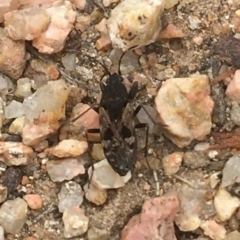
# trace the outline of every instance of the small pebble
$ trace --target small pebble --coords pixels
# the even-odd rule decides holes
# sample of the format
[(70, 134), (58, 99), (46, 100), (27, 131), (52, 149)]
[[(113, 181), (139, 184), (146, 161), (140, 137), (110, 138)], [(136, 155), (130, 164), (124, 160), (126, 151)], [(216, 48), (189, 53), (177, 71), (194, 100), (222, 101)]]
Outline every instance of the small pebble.
[(53, 182), (61, 182), (65, 180), (70, 180), (78, 175), (83, 174), (85, 173), (85, 169), (83, 165), (84, 164), (80, 162), (76, 159), (66, 159), (62, 160), (55, 160), (47, 161), (46, 167), (47, 165), (47, 171), (50, 177)]
[(73, 206), (79, 206), (82, 204), (83, 200), (84, 193), (81, 186), (77, 183), (72, 181), (70, 181), (63, 184), (60, 192), (58, 195), (59, 202), (58, 203), (59, 212), (63, 212), (67, 209)]
[(88, 236), (88, 240), (107, 240), (111, 239), (110, 234), (109, 232), (104, 229), (100, 229), (95, 227), (90, 227), (92, 228), (89, 228), (87, 235)]
[(27, 203), (29, 207), (30, 208), (34, 210), (37, 210), (42, 208), (43, 200), (42, 202), (42, 197), (40, 195), (36, 194), (28, 194), (23, 197), (23, 198)]
[(203, 38), (201, 37), (194, 37), (193, 40), (194, 43), (199, 46), (203, 43)]
[(4, 229), (7, 233), (15, 234), (19, 233), (22, 229), (27, 219), (27, 204), (24, 200), (20, 198), (17, 198), (13, 200), (9, 200), (3, 203), (0, 209), (0, 224)]
[(84, 187), (85, 195), (86, 199), (91, 202), (97, 205), (101, 205), (104, 204), (107, 199), (107, 191), (104, 189), (99, 189), (97, 188), (92, 184), (89, 185), (88, 182)]
[[(131, 178), (131, 171), (128, 172), (127, 175), (126, 175), (122, 177), (115, 172), (109, 164), (106, 159), (103, 160), (94, 164), (94, 169), (93, 176), (91, 182), (91, 184), (95, 185), (97, 188), (102, 189), (111, 189), (123, 187), (127, 181), (128, 182)], [(91, 176), (92, 172), (92, 168), (89, 168), (88, 173), (89, 176)]]
[(201, 228), (204, 230), (204, 234), (210, 237), (211, 239), (216, 240), (225, 240), (226, 236), (226, 229), (221, 225), (217, 223), (213, 220), (207, 220), (209, 221), (205, 221), (201, 224)]
[(179, 169), (181, 165), (183, 158), (184, 153), (182, 152), (175, 152), (169, 155), (164, 157), (162, 161), (165, 174), (169, 176), (175, 174)]
[(240, 205), (240, 199), (236, 197), (231, 196), (229, 192), (224, 189), (219, 189), (214, 198), (214, 204), (217, 214), (217, 215), (222, 222), (223, 222), (230, 219)]
[(84, 211), (77, 206), (72, 206), (64, 211), (62, 219), (63, 220), (64, 228), (64, 237), (67, 238), (77, 237), (77, 236), (81, 235), (87, 231), (88, 227), (89, 219), (84, 215)]
[(73, 139), (68, 139), (60, 141), (57, 146), (50, 148), (46, 149), (45, 152), (45, 153), (61, 158), (76, 157), (82, 155), (88, 149), (88, 145), (86, 141), (80, 141)]
[(21, 185), (22, 184), (23, 185), (27, 185), (29, 182), (29, 178), (27, 176), (23, 176), (22, 179)]

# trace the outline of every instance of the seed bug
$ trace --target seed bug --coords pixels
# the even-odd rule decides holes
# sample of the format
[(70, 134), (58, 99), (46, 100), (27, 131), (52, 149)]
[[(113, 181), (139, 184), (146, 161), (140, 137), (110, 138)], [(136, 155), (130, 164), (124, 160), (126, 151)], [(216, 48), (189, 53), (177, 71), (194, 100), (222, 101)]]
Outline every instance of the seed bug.
[[(86, 133), (100, 133), (101, 141), (106, 159), (115, 172), (124, 177), (135, 165), (137, 157), (137, 145), (136, 128), (146, 128), (145, 157), (147, 153), (148, 129), (148, 124), (142, 123), (135, 125), (134, 118), (141, 108), (140, 104), (135, 110), (133, 106), (133, 101), (139, 91), (140, 91), (144, 88), (138, 88), (138, 82), (134, 82), (129, 92), (123, 82), (123, 78), (121, 74), (120, 67), (121, 61), (125, 53), (124, 51), (119, 60), (118, 73), (111, 74), (105, 66), (101, 63), (100, 63), (104, 68), (106, 72), (101, 78), (100, 85), (102, 96), (98, 109), (100, 118), (100, 129), (89, 129)], [(105, 83), (101, 81), (106, 74), (109, 75)], [(71, 121), (74, 121), (81, 116), (79, 116)], [(87, 109), (82, 115), (86, 113)]]

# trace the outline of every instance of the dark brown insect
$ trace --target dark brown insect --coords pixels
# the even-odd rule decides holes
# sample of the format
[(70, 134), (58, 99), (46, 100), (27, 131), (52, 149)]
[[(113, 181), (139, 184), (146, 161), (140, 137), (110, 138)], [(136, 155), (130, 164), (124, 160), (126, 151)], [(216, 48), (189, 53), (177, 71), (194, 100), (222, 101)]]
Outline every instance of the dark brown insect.
[(218, 56), (221, 60), (225, 61), (229, 64), (230, 64), (235, 68), (239, 69), (240, 67), (240, 40), (231, 36), (226, 36), (228, 37), (221, 37), (218, 42), (213, 48), (213, 54)]
[(238, 69), (240, 68), (240, 40), (235, 38), (231, 36), (227, 36), (225, 37), (221, 37), (218, 42), (213, 48), (212, 53), (218, 57), (221, 61), (224, 61), (233, 66), (229, 70), (223, 73), (212, 80), (212, 84), (215, 84), (230, 76), (232, 74)]
[[(134, 120), (135, 116), (141, 108), (139, 105), (134, 111), (133, 101), (139, 91), (144, 88), (138, 89), (138, 83), (134, 82), (129, 92), (127, 91), (126, 87), (123, 83), (123, 79), (121, 75), (120, 68), (121, 60), (124, 54), (121, 55), (119, 62), (119, 68), (118, 73), (111, 74), (104, 65), (100, 63), (104, 68), (108, 75), (108, 78), (104, 84), (101, 80), (100, 86), (102, 97), (99, 105), (100, 129), (89, 129), (87, 133), (100, 133), (102, 146), (103, 146), (104, 153), (107, 160), (115, 172), (124, 177), (135, 165), (137, 157), (137, 141), (135, 129), (138, 128), (146, 128), (146, 145), (147, 147), (148, 131), (148, 125), (143, 123), (135, 125)], [(147, 152), (145, 147), (145, 154)]]

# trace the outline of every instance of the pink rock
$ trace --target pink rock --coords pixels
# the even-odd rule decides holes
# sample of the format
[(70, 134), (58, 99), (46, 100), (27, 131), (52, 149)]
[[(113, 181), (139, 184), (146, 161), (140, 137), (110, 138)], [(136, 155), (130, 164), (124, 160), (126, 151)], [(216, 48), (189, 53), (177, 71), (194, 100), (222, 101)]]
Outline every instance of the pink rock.
[(199, 46), (203, 43), (203, 38), (199, 36), (198, 37), (194, 37), (193, 40), (194, 43)]
[(156, 108), (160, 124), (166, 125), (164, 134), (170, 139), (179, 147), (185, 147), (194, 139), (203, 140), (208, 133), (209, 135), (212, 126), (211, 119), (211, 114), (213, 109), (214, 103), (210, 95), (210, 88), (208, 78), (206, 75), (192, 75), (188, 78), (172, 78), (163, 83), (155, 99)]
[(237, 102), (240, 103), (240, 70), (236, 70), (236, 71), (232, 80), (229, 84), (226, 91), (226, 95), (232, 100)]
[(20, 4), (19, 5), (19, 0), (1, 0), (0, 3), (0, 23), (2, 23), (4, 19), (3, 15), (6, 13), (11, 11), (14, 10), (18, 9), (18, 8)]
[(83, 141), (80, 141), (72, 139), (68, 139), (61, 141), (57, 146), (50, 148), (46, 149), (45, 152), (46, 153), (60, 158), (75, 157), (82, 155), (88, 149), (88, 145), (87, 142)]
[(0, 142), (0, 161), (6, 162), (5, 163), (9, 166), (13, 166), (26, 165), (32, 162), (33, 160), (33, 151), (31, 147), (26, 146), (22, 143), (18, 142)]
[(23, 128), (22, 135), (23, 139), (23, 143), (30, 146), (34, 146), (45, 140), (49, 135), (54, 133), (59, 129), (60, 125), (60, 123), (56, 121), (53, 121), (47, 113), (42, 113), (37, 120), (34, 121), (26, 124)]
[(28, 9), (23, 9), (9, 12), (4, 15), (5, 23), (5, 30), (8, 36), (15, 40), (32, 40), (40, 36), (40, 34), (46, 30), (50, 22), (50, 18), (46, 10), (37, 8), (26, 8)]
[(172, 195), (167, 195), (160, 197), (154, 198), (146, 201), (143, 205), (141, 213), (132, 217), (128, 223), (124, 228), (121, 235), (121, 240), (151, 240), (155, 239), (170, 240), (176, 240), (173, 223), (174, 217), (178, 210), (179, 206), (179, 202), (178, 198), (176, 194), (170, 194)]
[(51, 54), (54, 53), (61, 51), (63, 48), (67, 37), (73, 26), (76, 16), (76, 12), (73, 8), (72, 4), (68, 1), (59, 1), (61, 0), (54, 2), (51, 7), (47, 8), (46, 9), (46, 10), (49, 15), (51, 19), (51, 22), (47, 30), (43, 33), (36, 39), (33, 40), (33, 46), (37, 48), (39, 52)]
[(179, 169), (181, 165), (183, 158), (184, 153), (182, 152), (176, 152), (174, 153), (173, 153), (164, 157), (162, 161), (163, 162), (163, 166), (165, 174), (168, 175), (172, 175), (176, 173)]
[(95, 46), (98, 51), (106, 51), (110, 49), (111, 45), (111, 41), (109, 37), (107, 36), (102, 36), (104, 37), (100, 37), (96, 42)]
[(180, 38), (186, 37), (185, 36), (185, 35), (181, 29), (180, 29), (176, 26), (172, 24), (169, 24), (160, 34), (160, 38), (165, 39)]
[[(95, 129), (99, 128), (99, 114), (90, 107), (90, 106), (86, 104), (78, 103), (73, 109), (71, 117), (71, 120), (82, 114), (83, 114), (82, 116), (75, 121), (74, 120), (74, 125), (81, 127), (83, 126), (87, 129)], [(89, 111), (86, 111), (87, 110)]]
[(41, 152), (45, 150), (48, 146), (48, 142), (49, 141), (45, 140), (43, 141), (38, 144), (34, 146), (33, 147), (36, 152)]
[(23, 198), (27, 203), (29, 207), (30, 208), (34, 210), (41, 209), (42, 207), (42, 201), (43, 203), (41, 196), (37, 194), (28, 194), (23, 197)]
[(201, 224), (201, 228), (204, 230), (204, 234), (210, 237), (211, 239), (216, 240), (224, 240), (226, 237), (226, 229), (221, 225), (217, 223), (213, 220), (209, 220), (207, 221), (206, 221)]
[(11, 38), (7, 37), (3, 29), (1, 27), (0, 29), (0, 72), (9, 76), (10, 78), (17, 79), (21, 76), (25, 66), (26, 60), (25, 56), (26, 52), (25, 47), (25, 43), (22, 41), (13, 41)]
[[(59, 137), (60, 140), (69, 139), (76, 139), (82, 141), (82, 140), (86, 140), (86, 130), (91, 129), (99, 129), (99, 114), (90, 107), (89, 105), (80, 103), (73, 108), (72, 114), (70, 119), (61, 129)], [(98, 134), (88, 134), (88, 136), (89, 140), (97, 142), (100, 141), (99, 137), (101, 136)], [(75, 118), (80, 117), (77, 119)]]

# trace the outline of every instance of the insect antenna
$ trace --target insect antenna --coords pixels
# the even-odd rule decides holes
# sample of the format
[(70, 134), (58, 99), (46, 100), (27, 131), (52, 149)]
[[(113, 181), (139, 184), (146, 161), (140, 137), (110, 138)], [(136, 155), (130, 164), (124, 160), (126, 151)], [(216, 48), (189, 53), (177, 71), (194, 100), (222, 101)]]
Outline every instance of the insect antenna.
[(121, 77), (122, 74), (120, 68), (122, 59), (127, 52), (137, 47), (138, 46), (134, 46), (128, 49), (122, 53), (119, 59), (118, 68), (118, 73)]

